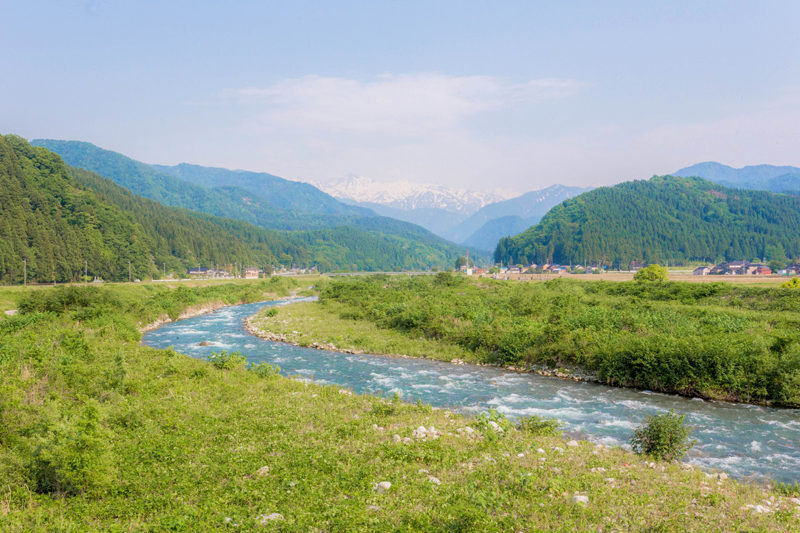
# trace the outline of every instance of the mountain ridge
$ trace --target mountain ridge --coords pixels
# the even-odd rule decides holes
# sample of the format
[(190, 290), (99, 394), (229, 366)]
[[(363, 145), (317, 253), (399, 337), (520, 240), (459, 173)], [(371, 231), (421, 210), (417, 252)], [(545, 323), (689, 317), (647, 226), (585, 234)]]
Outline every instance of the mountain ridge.
[[(262, 177), (259, 173), (187, 165), (181, 168), (201, 175), (206, 183), (221, 183), (226, 186), (210, 188), (186, 181), (115, 152), (100, 148), (92, 144), (78, 141), (58, 141), (34, 140), (32, 144), (52, 147), (69, 163), (107, 177), (137, 194), (156, 201), (163, 201), (169, 205), (242, 221), (267, 229), (287, 231), (304, 231), (316, 233), (292, 237), (309, 246), (316, 242), (336, 256), (323, 262), (326, 269), (343, 267), (358, 270), (384, 269), (386, 265), (392, 265), (392, 269), (441, 267), (465, 252), (462, 248), (414, 224), (380, 216), (358, 207), (346, 206), (310, 185), (276, 178), (282, 185), (297, 190), (305, 190), (334, 203), (335, 210), (350, 210), (351, 214), (315, 214), (286, 209), (272, 202), (286, 195), (273, 195), (271, 202), (253, 193), (254, 187), (253, 180)], [(360, 248), (385, 247), (388, 258), (383, 267)], [(406, 249), (410, 257), (407, 261), (401, 257), (400, 249)], [(480, 257), (482, 252), (475, 249), (472, 254)], [(368, 262), (362, 266), (359, 262), (360, 258)], [(348, 252), (340, 247), (351, 247)], [(341, 243), (334, 242), (337, 235)]]
[(729, 188), (697, 177), (656, 176), (650, 179), (626, 182), (610, 187), (601, 187), (567, 200), (552, 209), (539, 223), (514, 237), (501, 239), (495, 251), (495, 260), (507, 263), (581, 263), (585, 261), (623, 266), (635, 261), (675, 264), (684, 261), (750, 260), (756, 258), (781, 259), (800, 256), (800, 198), (789, 195)]
[(800, 167), (788, 166), (779, 166), (768, 164), (751, 165), (738, 168), (712, 161), (694, 164), (676, 171), (673, 175), (683, 177), (697, 176), (716, 183), (730, 187), (752, 190), (764, 190), (781, 193), (785, 192), (800, 193)]

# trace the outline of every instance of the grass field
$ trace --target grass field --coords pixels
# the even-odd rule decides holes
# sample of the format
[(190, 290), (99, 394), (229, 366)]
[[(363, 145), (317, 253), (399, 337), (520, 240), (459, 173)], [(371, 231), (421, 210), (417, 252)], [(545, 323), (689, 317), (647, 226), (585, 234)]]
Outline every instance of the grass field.
[[(442, 531), (797, 531), (800, 527), (800, 495), (795, 491), (740, 483), (675, 464), (650, 462), (631, 453), (516, 429), (501, 418), (493, 420), (505, 430), (498, 432), (484, 419), (472, 419), (426, 406), (357, 395), (335, 386), (319, 386), (276, 376), (266, 368), (247, 370), (242, 364), (213, 365), (167, 350), (156, 350), (140, 345), (136, 326), (166, 315), (176, 317), (188, 307), (221, 300), (229, 303), (280, 296), (303, 285), (282, 281), (170, 288), (151, 284), (81, 289), (73, 293), (44, 288), (24, 305), (13, 305), (28, 312), (0, 321), (0, 531)], [(16, 295), (3, 288), (1, 298), (13, 300)]]
[(336, 311), (336, 306), (322, 306), (309, 302), (294, 304), (277, 309), (277, 314), (273, 311), (265, 310), (250, 319), (248, 323), (252, 332), (271, 340), (278, 340), (308, 347), (314, 343), (323, 344), (332, 344), (340, 350), (379, 354), (430, 358), (445, 361), (460, 359), (467, 362), (479, 362), (474, 354), (457, 345), (423, 338), (413, 338), (396, 331), (381, 329), (372, 323), (366, 321), (342, 320)]

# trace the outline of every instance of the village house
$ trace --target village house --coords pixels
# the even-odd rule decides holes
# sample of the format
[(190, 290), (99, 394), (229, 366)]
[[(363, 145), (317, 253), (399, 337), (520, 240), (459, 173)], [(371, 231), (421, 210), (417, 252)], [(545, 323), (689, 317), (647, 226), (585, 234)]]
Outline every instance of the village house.
[[(721, 263), (711, 268), (709, 274), (714, 275), (769, 275), (773, 272), (770, 267), (761, 263), (753, 263), (746, 261), (733, 261), (728, 263)], [(695, 269), (695, 275), (706, 275), (697, 273), (699, 269)]]
[(228, 272), (224, 270), (219, 269), (201, 268), (195, 268), (187, 270), (187, 275), (193, 278), (206, 279), (217, 279), (219, 278), (226, 279), (234, 277)]
[(782, 269), (777, 272), (779, 275), (783, 275), (792, 276), (800, 275), (800, 264), (792, 264)]
[(260, 270), (256, 267), (249, 267), (245, 269), (245, 279), (258, 279)]
[(702, 276), (710, 275), (712, 268), (707, 266), (702, 266), (697, 268), (693, 270), (693, 275)]

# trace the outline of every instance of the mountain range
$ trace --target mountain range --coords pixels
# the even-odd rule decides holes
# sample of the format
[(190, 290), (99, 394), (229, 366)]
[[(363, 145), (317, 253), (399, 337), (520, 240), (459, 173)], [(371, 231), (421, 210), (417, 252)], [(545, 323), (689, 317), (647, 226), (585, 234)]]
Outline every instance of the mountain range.
[(477, 192), (464, 189), (453, 189), (437, 185), (414, 184), (406, 181), (390, 182), (377, 182), (367, 178), (351, 176), (341, 180), (325, 184), (318, 184), (321, 188), (344, 202), (369, 209), (384, 216), (415, 223), (448, 240), (482, 250), (493, 250), (501, 237), (517, 234), (538, 221), (550, 208), (564, 200), (589, 189), (556, 185), (520, 195), (511, 191), (498, 189), (485, 192)]
[(353, 201), (380, 205), (403, 210), (428, 209), (440, 209), (457, 213), (471, 214), (487, 204), (517, 196), (518, 193), (499, 189), (490, 191), (478, 192), (460, 188), (450, 188), (433, 184), (422, 184), (405, 181), (381, 182), (364, 177), (351, 175), (341, 179), (325, 183), (316, 183), (317, 187), (335, 197)]
[(595, 189), (563, 202), (549, 211), (538, 224), (513, 237), (501, 239), (495, 251), (495, 260), (505, 263), (601, 263), (625, 267), (632, 261), (667, 263), (694, 261), (749, 260), (757, 258), (781, 259), (800, 256), (800, 196), (730, 188), (696, 177), (663, 176)]
[(674, 175), (684, 177), (696, 176), (728, 187), (755, 190), (763, 190), (781, 193), (800, 193), (800, 168), (791, 166), (779, 166), (764, 164), (736, 168), (715, 162), (702, 162), (676, 171)]
[[(136, 194), (167, 205), (245, 222), (262, 228), (283, 231), (284, 235), (307, 252), (304, 262), (319, 261), (319, 266), (325, 270), (337, 269), (356, 270), (394, 270), (442, 268), (452, 264), (465, 250), (416, 225), (380, 216), (364, 208), (344, 204), (308, 184), (286, 180), (273, 175), (190, 165), (178, 165), (174, 167), (154, 167), (85, 142), (47, 140), (39, 139), (30, 143), (57, 152), (68, 164), (91, 171), (108, 178)], [(481, 258), (481, 251), (473, 250), (471, 255)], [(294, 257), (283, 257), (291, 263)]]

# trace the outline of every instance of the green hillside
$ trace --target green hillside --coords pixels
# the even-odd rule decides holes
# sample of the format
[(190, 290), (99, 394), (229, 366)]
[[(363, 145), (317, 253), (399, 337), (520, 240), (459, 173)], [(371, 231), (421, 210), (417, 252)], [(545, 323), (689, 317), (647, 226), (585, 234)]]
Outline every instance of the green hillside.
[(381, 232), (384, 219), (371, 216), (363, 229), (345, 226), (303, 231), (276, 231), (254, 226), (245, 222), (166, 206), (134, 194), (110, 180), (88, 171), (65, 165), (59, 156), (44, 148), (31, 146), (23, 138), (10, 135), (0, 137), (0, 283), (21, 283), (24, 275), (23, 260), (27, 261), (28, 282), (78, 281), (86, 268), (90, 277), (96, 276), (109, 280), (127, 280), (130, 266), (133, 277), (158, 277), (166, 264), (168, 271), (181, 272), (190, 267), (239, 264), (263, 267), (269, 265), (317, 266), (323, 270), (405, 270), (441, 267), (452, 263), (460, 250), (440, 246), (436, 239), (415, 238), (414, 227), (405, 233), (388, 234)]
[(80, 169), (72, 169), (65, 165), (59, 156), (43, 148), (33, 147), (19, 136), (0, 136), (0, 282), (21, 282), (23, 277), (23, 259), (27, 260), (28, 280), (41, 282), (77, 280), (87, 266), (89, 275), (115, 280), (128, 278), (129, 261), (134, 277), (156, 276), (165, 263), (169, 271), (202, 265), (243, 263), (262, 266), (277, 263), (281, 257), (289, 256), (308, 261), (310, 257), (307, 248), (293, 244), (287, 236), (247, 225), (167, 207), (139, 197), (103, 178)]
[[(154, 167), (85, 142), (37, 139), (30, 144), (44, 147), (61, 155), (67, 163), (102, 175), (137, 194), (168, 205), (239, 220), (268, 229), (293, 231), (312, 230), (326, 248), (335, 247), (335, 253), (324, 253), (320, 260), (334, 268), (355, 264), (359, 270), (372, 269), (366, 265), (384, 264), (385, 269), (394, 270), (408, 264), (421, 269), (450, 263), (465, 250), (415, 224), (376, 215), (365, 208), (346, 205), (310, 185), (291, 181), (267, 174), (197, 166), (185, 164), (172, 167)], [(388, 243), (401, 247), (390, 255), (404, 254), (408, 250), (414, 257), (403, 257), (402, 261), (389, 260), (382, 263), (380, 258), (372, 257), (364, 263), (357, 258), (371, 254), (372, 244), (381, 247)], [(298, 238), (305, 243), (314, 238), (301, 234)], [(480, 257), (482, 252), (471, 250), (471, 256)], [(366, 250), (362, 247), (366, 241), (372, 243)], [(345, 256), (355, 259), (356, 263), (345, 260)], [(353, 233), (355, 227), (361, 234)]]
[(282, 209), (313, 214), (365, 215), (374, 216), (368, 209), (347, 205), (309, 184), (288, 180), (266, 173), (201, 166), (184, 163), (174, 166), (150, 165), (156, 171), (173, 176), (181, 180), (208, 188), (227, 187), (239, 189), (258, 196), (271, 204)]
[(495, 252), (495, 260), (507, 263), (581, 263), (585, 261), (625, 266), (634, 260), (670, 264), (692, 261), (752, 260), (756, 258), (781, 259), (800, 256), (800, 198), (766, 192), (729, 189), (698, 178), (684, 178), (665, 176), (596, 189), (565, 201), (551, 210), (539, 223), (519, 235), (500, 240)]

